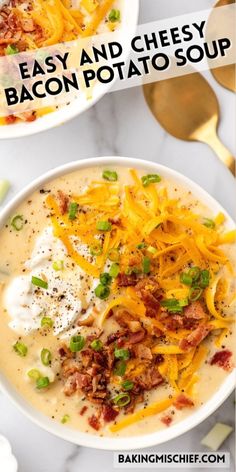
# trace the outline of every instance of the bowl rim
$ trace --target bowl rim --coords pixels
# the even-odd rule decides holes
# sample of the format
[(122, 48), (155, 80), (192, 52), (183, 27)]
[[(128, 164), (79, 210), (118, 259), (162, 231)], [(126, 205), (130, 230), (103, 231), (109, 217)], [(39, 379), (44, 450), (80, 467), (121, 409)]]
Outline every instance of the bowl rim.
[[(4, 125), (0, 126), (0, 140), (14, 139), (34, 135), (54, 128), (64, 124), (78, 116), (97, 104), (98, 101), (111, 91), (111, 89), (117, 79), (116, 77), (114, 81), (99, 88), (96, 96), (82, 105), (80, 110), (76, 105), (76, 102), (72, 102), (70, 106), (63, 106), (54, 112), (45, 115), (30, 123), (19, 123), (8, 125)], [(140, 7), (140, 0), (132, 0), (132, 2), (125, 4), (125, 8), (130, 9), (128, 14), (130, 23), (129, 28), (129, 33), (124, 27), (124, 32), (126, 36), (126, 43), (123, 57), (126, 58), (130, 53), (132, 46), (128, 47), (130, 40), (135, 33), (137, 27)], [(119, 32), (123, 34), (122, 27)]]
[[(236, 375), (236, 368), (227, 377), (220, 387), (212, 396), (209, 400), (186, 418), (169, 428), (143, 435), (117, 438), (107, 437), (98, 437), (88, 433), (81, 433), (80, 431), (74, 430), (55, 422), (45, 415), (41, 413), (32, 406), (19, 394), (2, 373), (0, 373), (0, 388), (22, 413), (32, 421), (45, 430), (60, 438), (81, 446), (104, 450), (134, 450), (159, 445), (177, 437), (187, 432), (198, 425), (212, 414), (228, 397), (232, 392), (235, 386)], [(0, 229), (12, 212), (31, 194), (45, 184), (50, 181), (74, 171), (93, 167), (110, 166), (117, 167), (121, 166), (130, 168), (131, 167), (158, 172), (164, 176), (173, 180), (188, 189), (213, 211), (223, 211), (227, 218), (229, 228), (235, 228), (235, 223), (229, 215), (219, 203), (203, 189), (197, 184), (182, 174), (174, 170), (155, 162), (141, 159), (124, 157), (107, 157), (84, 158), (83, 159), (64, 164), (49, 171), (35, 179), (21, 190), (0, 212)]]

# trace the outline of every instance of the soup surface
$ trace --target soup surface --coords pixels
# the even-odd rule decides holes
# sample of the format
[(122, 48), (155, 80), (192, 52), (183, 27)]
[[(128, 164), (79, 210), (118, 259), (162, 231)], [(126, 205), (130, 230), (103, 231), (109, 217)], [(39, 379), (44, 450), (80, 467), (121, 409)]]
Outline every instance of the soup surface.
[(223, 214), (213, 215), (190, 191), (161, 176), (123, 167), (111, 168), (96, 167), (71, 173), (55, 180), (39, 189), (18, 208), (0, 232), (1, 274), (0, 369), (20, 395), (41, 412), (66, 426), (101, 436), (122, 436), (139, 435), (170, 426), (190, 415), (214, 394), (233, 367), (233, 339), (235, 231), (229, 230)]

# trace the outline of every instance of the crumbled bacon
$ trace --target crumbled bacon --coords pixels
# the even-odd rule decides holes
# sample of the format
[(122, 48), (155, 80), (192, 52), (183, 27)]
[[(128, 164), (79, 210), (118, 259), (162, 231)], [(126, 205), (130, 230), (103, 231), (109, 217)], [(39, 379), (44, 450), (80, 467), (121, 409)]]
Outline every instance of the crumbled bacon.
[(146, 360), (151, 361), (153, 357), (152, 354), (151, 349), (146, 346), (143, 344), (136, 344), (133, 349), (135, 356), (136, 357), (141, 361)]
[(9, 115), (5, 117), (6, 123), (7, 124), (13, 124), (15, 123), (17, 118), (13, 115)]
[(134, 274), (127, 275), (123, 273), (120, 273), (117, 278), (117, 283), (118, 287), (124, 287), (135, 286), (137, 283), (137, 276), (138, 275)]
[(58, 349), (58, 352), (60, 356), (61, 357), (70, 358), (74, 357), (72, 355), (72, 353), (68, 347), (64, 344)]
[(185, 394), (179, 394), (175, 400), (174, 399), (173, 405), (177, 408), (175, 409), (182, 410), (184, 408), (189, 408), (194, 406), (194, 402), (189, 398), (184, 395)]
[(230, 361), (233, 353), (228, 350), (223, 350), (221, 351), (216, 352), (210, 361), (210, 365), (217, 365), (227, 371), (231, 370), (232, 366)]
[(86, 412), (88, 409), (88, 407), (84, 405), (81, 409), (79, 413), (82, 417)]
[(146, 333), (144, 329), (141, 330), (135, 333), (130, 334), (129, 336), (128, 343), (131, 344), (136, 344), (142, 341), (145, 337)]
[(126, 335), (127, 331), (118, 331), (109, 335), (108, 336), (106, 342), (107, 345), (109, 345), (116, 341), (120, 338)]
[(146, 315), (150, 317), (156, 317), (159, 309), (160, 307), (160, 302), (161, 296), (159, 286), (155, 279), (151, 277), (147, 278), (144, 278), (141, 280), (136, 284), (135, 289), (138, 295), (146, 306)]
[(60, 212), (63, 216), (66, 212), (67, 214), (69, 202), (69, 198), (63, 191), (59, 190), (58, 189), (57, 195), (59, 203), (59, 206)]
[(101, 425), (99, 419), (94, 415), (92, 415), (92, 416), (88, 418), (88, 422), (91, 427), (97, 431), (100, 429)]
[(163, 383), (163, 379), (161, 375), (154, 365), (153, 367), (147, 368), (145, 369), (144, 373), (143, 373), (139, 376), (135, 378), (135, 380), (143, 390), (150, 390), (155, 387)]
[(130, 330), (131, 332), (135, 332), (139, 331), (142, 327), (140, 322), (132, 315), (122, 308), (118, 308), (120, 309), (117, 309), (114, 317), (117, 322), (122, 328), (126, 328)]
[(196, 301), (185, 307), (183, 314), (184, 314), (184, 317), (192, 319), (200, 320), (205, 318), (206, 316), (206, 314), (200, 302), (198, 301)]
[(25, 19), (21, 19), (21, 25), (23, 29), (24, 32), (33, 32), (35, 30), (36, 26), (34, 23), (33, 19), (29, 18), (23, 18)]
[(188, 350), (199, 345), (204, 338), (208, 335), (210, 331), (210, 327), (206, 325), (201, 325), (188, 335), (186, 339), (182, 339), (179, 344), (179, 347), (184, 350)]
[(166, 415), (161, 418), (161, 422), (167, 426), (167, 427), (171, 425), (169, 424), (171, 424), (173, 420), (172, 416), (168, 415)]
[(104, 405), (102, 409), (102, 412), (103, 418), (105, 422), (109, 422), (114, 421), (117, 416), (118, 416), (119, 412), (113, 408), (109, 405)]

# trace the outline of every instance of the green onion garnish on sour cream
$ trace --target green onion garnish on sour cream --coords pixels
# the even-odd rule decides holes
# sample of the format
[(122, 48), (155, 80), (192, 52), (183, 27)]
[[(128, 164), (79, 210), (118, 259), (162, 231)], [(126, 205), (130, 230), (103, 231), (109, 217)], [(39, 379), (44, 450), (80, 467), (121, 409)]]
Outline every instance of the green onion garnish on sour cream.
[(31, 283), (36, 286), (40, 288), (47, 289), (48, 287), (48, 283), (42, 279), (34, 276), (32, 276)]

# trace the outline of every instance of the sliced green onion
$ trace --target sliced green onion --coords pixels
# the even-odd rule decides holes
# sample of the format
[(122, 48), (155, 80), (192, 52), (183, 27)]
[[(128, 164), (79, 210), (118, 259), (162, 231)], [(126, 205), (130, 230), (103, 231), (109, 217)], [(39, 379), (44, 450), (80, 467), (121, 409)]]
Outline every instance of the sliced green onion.
[(98, 352), (98, 351), (102, 350), (103, 346), (102, 342), (100, 341), (102, 340), (93, 340), (90, 345), (92, 349)]
[(150, 174), (143, 176), (141, 179), (144, 187), (146, 187), (153, 183), (159, 183), (161, 181), (161, 177), (157, 174)]
[(116, 348), (114, 352), (115, 358), (124, 360), (128, 360), (130, 358), (130, 354), (128, 349), (120, 349)]
[(70, 420), (70, 416), (67, 414), (63, 416), (61, 420), (62, 425), (63, 424), (65, 424)]
[(122, 383), (122, 388), (127, 391), (128, 391), (132, 390), (134, 386), (134, 382), (130, 381), (131, 380), (127, 380)]
[(188, 274), (188, 273), (184, 272), (180, 274), (180, 282), (183, 284), (190, 286), (192, 285), (193, 281), (192, 277)]
[(36, 381), (40, 378), (41, 378), (41, 372), (40, 374), (39, 370), (35, 369), (31, 369), (31, 370), (27, 372), (28, 377), (33, 380)]
[(62, 260), (57, 260), (59, 261), (54, 261), (52, 265), (53, 269), (56, 271), (60, 271), (64, 269), (64, 261)]
[(112, 277), (108, 274), (110, 273), (104, 273), (100, 274), (100, 280), (101, 284), (105, 286), (110, 285), (112, 281)]
[(216, 423), (214, 426), (208, 433), (201, 441), (201, 445), (205, 446), (214, 451), (217, 451), (222, 445), (227, 438), (232, 432), (233, 430), (232, 426), (220, 423)]
[(45, 349), (42, 349), (41, 354), (41, 361), (44, 366), (46, 366), (50, 365), (52, 357), (51, 352), (47, 349), (43, 348)]
[(113, 171), (105, 170), (102, 175), (103, 179), (107, 180), (111, 182), (114, 182), (118, 180), (118, 175), (116, 171)]
[(124, 407), (130, 403), (131, 399), (129, 394), (127, 393), (122, 393), (118, 395), (112, 401), (120, 408)]
[(45, 327), (52, 328), (54, 323), (52, 319), (49, 317), (43, 317), (41, 320), (41, 327)]
[(71, 352), (78, 352), (82, 350), (85, 345), (85, 339), (84, 337), (79, 335), (80, 336), (73, 336), (70, 341), (70, 348)]
[(109, 14), (108, 18), (110, 22), (116, 22), (120, 21), (121, 15), (120, 10), (116, 9), (112, 9)]
[(71, 202), (69, 205), (69, 209), (68, 216), (70, 220), (74, 220), (76, 218), (78, 209), (78, 204), (75, 202)]
[(24, 223), (24, 219), (23, 215), (17, 215), (13, 217), (11, 221), (11, 226), (17, 231), (21, 231), (23, 229)]
[(5, 47), (5, 54), (8, 55), (13, 55), (19, 53), (19, 52), (18, 48), (15, 45), (11, 44), (13, 45), (8, 45), (6, 49)]
[(150, 258), (146, 257), (144, 257), (143, 260), (143, 273), (145, 274), (149, 274), (150, 272), (150, 267), (151, 263)]
[(191, 302), (193, 302), (199, 300), (203, 292), (203, 289), (200, 287), (193, 287), (190, 289), (189, 300)]
[(27, 355), (28, 349), (26, 345), (25, 344), (18, 341), (19, 342), (16, 342), (13, 346), (14, 351), (19, 355), (19, 356), (24, 357)]
[(140, 249), (145, 249), (147, 246), (147, 244), (143, 242), (141, 243), (136, 246), (138, 250), (139, 249), (142, 250)]
[(32, 284), (36, 286), (41, 288), (46, 289), (48, 288), (48, 283), (42, 279), (38, 278), (39, 277), (32, 276), (31, 281)]
[(115, 263), (111, 265), (110, 269), (109, 274), (112, 278), (116, 278), (118, 275), (120, 271), (119, 265)]
[(103, 251), (102, 247), (100, 243), (96, 244), (94, 244), (94, 245), (90, 247), (90, 254), (93, 256), (99, 256), (101, 255)]
[(215, 222), (211, 219), (207, 218), (204, 218), (204, 220), (203, 225), (207, 227), (208, 228), (214, 229), (216, 225), (215, 226)]
[(103, 300), (107, 299), (109, 297), (110, 293), (110, 288), (101, 284), (99, 284), (95, 289), (95, 295), (99, 298)]
[(125, 361), (123, 360), (121, 360), (117, 362), (115, 366), (114, 373), (117, 376), (123, 377), (124, 376), (126, 371), (126, 366), (127, 368)]
[(198, 267), (193, 267), (189, 270), (188, 275), (192, 278), (193, 282), (196, 282), (198, 279), (200, 275), (201, 271), (202, 270)]
[(151, 254), (155, 254), (157, 251), (157, 249), (155, 247), (151, 246), (150, 245), (147, 249), (147, 251), (151, 253)]
[(0, 181), (0, 203), (2, 203), (6, 196), (10, 187), (10, 185), (9, 181), (2, 179)]
[(185, 299), (179, 299), (178, 302), (180, 307), (183, 307), (188, 306), (189, 303), (188, 298), (183, 298)]
[(183, 307), (187, 306), (189, 303), (188, 299), (176, 300), (178, 299), (172, 298), (170, 299), (166, 299), (161, 301), (161, 306), (165, 307), (170, 313), (182, 313), (183, 309)]
[(40, 378), (36, 380), (36, 385), (37, 389), (43, 389), (48, 387), (50, 383), (50, 382), (48, 377), (40, 377)]
[(96, 229), (100, 231), (111, 231), (112, 227), (112, 224), (108, 221), (98, 221), (96, 225)]
[(128, 267), (125, 272), (126, 275), (139, 274), (143, 273), (142, 272), (139, 267)]
[(113, 262), (118, 262), (120, 258), (120, 256), (119, 249), (117, 248), (112, 248), (114, 249), (110, 249), (108, 253), (108, 259)]
[(205, 288), (209, 286), (210, 280), (210, 272), (207, 270), (203, 270), (200, 275), (199, 284), (201, 288)]

